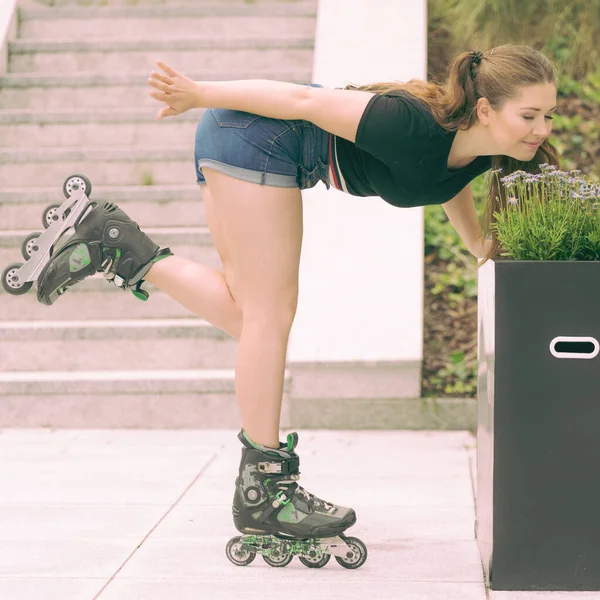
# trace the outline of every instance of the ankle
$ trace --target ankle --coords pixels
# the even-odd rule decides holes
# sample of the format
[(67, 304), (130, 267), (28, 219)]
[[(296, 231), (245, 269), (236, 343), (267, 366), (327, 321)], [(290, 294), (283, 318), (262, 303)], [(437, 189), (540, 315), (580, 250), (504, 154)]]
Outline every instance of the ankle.
[(274, 438), (272, 434), (271, 435), (258, 432), (254, 435), (245, 428), (243, 428), (242, 431), (248, 441), (252, 444), (256, 446), (260, 446), (269, 449), (279, 449), (280, 443), (278, 437)]

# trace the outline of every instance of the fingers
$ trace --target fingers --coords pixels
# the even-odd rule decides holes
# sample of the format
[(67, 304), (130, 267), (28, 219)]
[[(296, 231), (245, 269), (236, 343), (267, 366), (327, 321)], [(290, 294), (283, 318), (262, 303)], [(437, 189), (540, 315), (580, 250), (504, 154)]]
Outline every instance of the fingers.
[(170, 86), (173, 82), (172, 78), (153, 71), (150, 76), (152, 78), (164, 83)]
[(160, 120), (166, 117), (173, 116), (180, 114), (179, 111), (177, 111), (169, 106), (167, 106), (159, 111), (157, 115), (157, 119)]
[(161, 61), (156, 61), (156, 64), (168, 75), (172, 77), (174, 77), (180, 75), (176, 70), (170, 67)]
[(167, 94), (163, 92), (158, 91), (150, 90), (149, 94), (154, 98), (159, 101), (166, 103), (168, 103)]
[(156, 79), (153, 74), (148, 80), (148, 83), (153, 87), (159, 90), (164, 93), (168, 93), (170, 88), (171, 83)]

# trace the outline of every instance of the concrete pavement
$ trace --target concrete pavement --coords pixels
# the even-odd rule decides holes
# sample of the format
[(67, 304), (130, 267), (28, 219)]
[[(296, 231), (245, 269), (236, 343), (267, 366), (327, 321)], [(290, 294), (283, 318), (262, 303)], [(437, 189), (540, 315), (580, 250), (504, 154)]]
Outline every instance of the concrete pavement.
[(365, 566), (355, 571), (344, 569), (333, 560), (321, 570), (307, 569), (296, 559), (284, 569), (271, 568), (259, 557), (247, 568), (231, 565), (223, 552), (228, 539), (236, 534), (231, 517), (231, 501), (240, 452), (235, 430), (28, 430), (8, 429), (0, 431), (0, 597), (15, 600), (179, 600), (216, 599), (267, 600), (301, 596), (313, 599), (396, 598), (407, 600), (510, 600), (558, 599), (597, 600), (600, 593), (553, 593), (486, 592), (474, 533), (473, 477), (475, 466), (475, 439), (465, 431), (300, 431), (299, 450), (303, 487), (327, 500), (356, 509), (359, 522), (347, 533), (365, 541), (370, 554)]

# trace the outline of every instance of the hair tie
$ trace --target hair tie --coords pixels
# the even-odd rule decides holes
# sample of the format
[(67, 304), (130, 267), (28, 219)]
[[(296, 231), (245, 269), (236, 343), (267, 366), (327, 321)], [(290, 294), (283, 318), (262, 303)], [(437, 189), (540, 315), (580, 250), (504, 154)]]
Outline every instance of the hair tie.
[(480, 63), (483, 57), (483, 53), (479, 51), (473, 51), (472, 56), (472, 61), (471, 59), (472, 64), (477, 65)]

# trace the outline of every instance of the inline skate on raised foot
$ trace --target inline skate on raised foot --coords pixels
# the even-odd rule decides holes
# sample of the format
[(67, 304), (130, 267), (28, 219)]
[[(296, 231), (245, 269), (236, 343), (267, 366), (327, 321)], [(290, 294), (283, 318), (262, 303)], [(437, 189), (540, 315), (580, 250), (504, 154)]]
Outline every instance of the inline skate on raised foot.
[(295, 433), (289, 434), (286, 443), (281, 443), (278, 450), (253, 443), (245, 432), (241, 431), (238, 437), (243, 444), (242, 455), (233, 502), (234, 525), (243, 535), (232, 538), (227, 544), (226, 554), (230, 561), (239, 566), (249, 565), (259, 553), (270, 566), (283, 567), (289, 564), (296, 554), (305, 566), (312, 568), (320, 568), (326, 565), (333, 554), (338, 563), (346, 568), (355, 569), (363, 565), (367, 558), (367, 549), (361, 540), (343, 535), (344, 531), (356, 523), (356, 515), (354, 510), (329, 503), (309, 493), (298, 485), (299, 473), (299, 458), (295, 452), (299, 436)]
[(26, 294), (36, 281), (38, 286), (37, 297), (42, 304), (51, 305), (70, 287), (90, 275), (101, 272), (119, 288), (131, 290), (135, 296), (147, 301), (149, 294), (141, 288), (143, 278), (155, 262), (172, 254), (168, 248), (161, 249), (114, 203), (103, 201), (96, 202), (89, 199), (92, 187), (88, 179), (81, 175), (72, 175), (63, 183), (64, 203), (47, 206), (41, 219), (45, 229), (43, 233), (36, 232), (27, 236), (22, 245), (21, 250), (26, 262), (10, 264), (2, 273), (2, 286), (11, 295)]

